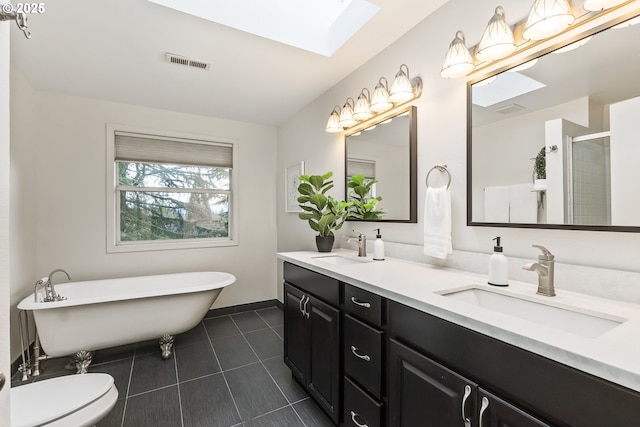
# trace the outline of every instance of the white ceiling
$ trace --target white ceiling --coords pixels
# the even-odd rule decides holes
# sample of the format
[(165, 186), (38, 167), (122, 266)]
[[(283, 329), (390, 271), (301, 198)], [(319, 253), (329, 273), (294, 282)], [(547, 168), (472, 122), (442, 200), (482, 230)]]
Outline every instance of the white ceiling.
[[(57, 0), (47, 3), (44, 14), (30, 15), (28, 23), (33, 37), (28, 41), (12, 23), (11, 46), (12, 63), (23, 74), (35, 89), (56, 92), (234, 120), (273, 125), (284, 121), (388, 46), (448, 0), (369, 0), (381, 9), (369, 22), (330, 57), (317, 54), (234, 29), (144, 0), (115, 0), (105, 1)], [(209, 72), (164, 62), (165, 51), (212, 63)], [(273, 14), (283, 13), (274, 9)]]

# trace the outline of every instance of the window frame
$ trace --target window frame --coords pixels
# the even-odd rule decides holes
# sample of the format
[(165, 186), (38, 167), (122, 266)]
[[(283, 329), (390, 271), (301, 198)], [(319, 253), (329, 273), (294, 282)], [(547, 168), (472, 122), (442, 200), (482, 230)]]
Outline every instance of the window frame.
[[(238, 210), (237, 206), (238, 194), (238, 141), (234, 139), (215, 137), (171, 131), (163, 131), (118, 124), (106, 123), (106, 222), (106, 253), (115, 253), (166, 250), (204, 248), (238, 246), (239, 242), (238, 229)], [(207, 238), (164, 240), (130, 241), (120, 241), (120, 206), (118, 194), (123, 189), (118, 189), (117, 176), (117, 163), (115, 159), (115, 132), (123, 132), (137, 134), (142, 137), (177, 140), (184, 140), (207, 144), (229, 144), (232, 148), (232, 166), (230, 172), (229, 205), (229, 238)], [(181, 191), (180, 189), (173, 189), (161, 188), (162, 190)]]

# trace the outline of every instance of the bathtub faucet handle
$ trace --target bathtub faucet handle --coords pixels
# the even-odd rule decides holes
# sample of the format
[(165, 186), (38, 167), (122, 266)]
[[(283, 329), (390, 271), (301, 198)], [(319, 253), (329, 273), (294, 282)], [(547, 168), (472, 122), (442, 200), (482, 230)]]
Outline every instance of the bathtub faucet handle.
[(47, 284), (45, 285), (45, 289), (48, 289), (46, 301), (62, 301), (67, 298), (61, 296), (56, 293), (52, 279), (52, 277), (55, 273), (59, 272), (63, 273), (67, 276), (68, 280), (72, 280), (69, 274), (66, 270), (62, 269), (54, 269), (49, 275), (47, 279)]

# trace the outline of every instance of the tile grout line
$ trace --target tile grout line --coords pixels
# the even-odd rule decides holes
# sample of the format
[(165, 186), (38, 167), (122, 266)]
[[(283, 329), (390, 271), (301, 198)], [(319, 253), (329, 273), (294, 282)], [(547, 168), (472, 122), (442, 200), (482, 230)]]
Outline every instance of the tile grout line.
[(129, 377), (126, 390), (125, 395), (123, 410), (121, 422), (120, 427), (124, 427), (124, 423), (126, 412), (128, 400), (129, 398), (130, 388), (133, 372), (135, 361), (137, 351), (134, 347), (134, 352), (132, 358), (130, 370)]
[[(210, 346), (213, 352), (221, 374), (224, 380), (232, 400), (240, 421), (241, 426), (243, 423), (242, 417), (241, 415), (234, 396), (231, 390), (228, 382), (221, 365), (214, 346), (213, 345), (213, 341), (210, 336), (209, 332), (204, 324), (204, 320), (203, 318), (202, 323), (205, 328), (205, 332), (209, 341)], [(227, 315), (232, 321), (231, 316)], [(222, 317), (224, 316), (219, 316)], [(234, 324), (235, 326), (235, 321)]]
[[(290, 406), (300, 421), (301, 421), (302, 425), (306, 427), (305, 423), (300, 416), (287, 397), (264, 364), (262, 360), (251, 345), (251, 344), (247, 339), (244, 333), (241, 331), (243, 339), (246, 341), (250, 348), (256, 356), (260, 363), (274, 383), (285, 399), (288, 404), (285, 406)], [(237, 325), (233, 317), (231, 317), (232, 321)], [(256, 314), (262, 319), (260, 315), (257, 312)], [(278, 334), (273, 331), (278, 337)]]
[[(180, 411), (181, 427), (184, 427), (184, 415), (182, 407), (181, 395), (180, 390), (180, 384), (178, 371), (177, 364), (177, 357), (176, 347), (174, 347), (173, 350), (173, 356), (174, 368), (176, 376), (176, 384), (178, 396), (178, 400)], [(204, 323), (203, 326), (204, 328)]]

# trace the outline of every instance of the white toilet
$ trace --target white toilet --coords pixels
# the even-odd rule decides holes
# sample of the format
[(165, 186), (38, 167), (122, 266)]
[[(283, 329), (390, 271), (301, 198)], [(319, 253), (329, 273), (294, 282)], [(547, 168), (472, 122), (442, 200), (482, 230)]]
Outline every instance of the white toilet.
[(108, 414), (115, 405), (118, 397), (118, 393), (113, 379), (110, 375), (101, 373), (89, 373), (78, 375), (70, 375), (36, 382), (11, 389), (11, 427), (34, 427), (39, 426), (62, 427), (70, 427), (93, 426)]

